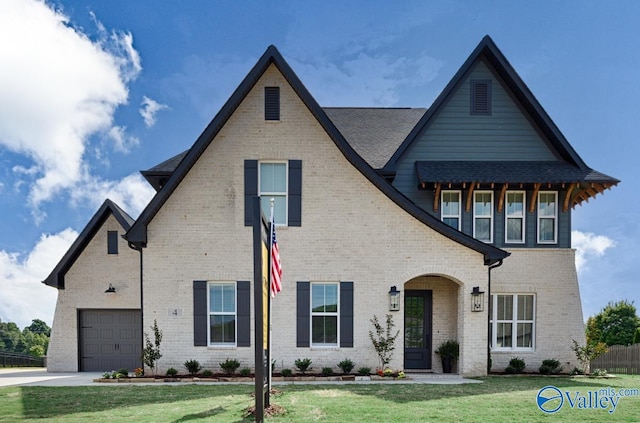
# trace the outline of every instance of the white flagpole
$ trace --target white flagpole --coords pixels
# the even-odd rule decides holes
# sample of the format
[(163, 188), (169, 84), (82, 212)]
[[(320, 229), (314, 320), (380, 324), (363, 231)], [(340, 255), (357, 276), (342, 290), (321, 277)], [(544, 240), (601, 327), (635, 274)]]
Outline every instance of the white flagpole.
[(274, 298), (271, 294), (272, 274), (271, 275), (272, 257), (271, 250), (273, 246), (273, 229), (270, 225), (275, 225), (274, 216), (274, 208), (275, 198), (270, 198), (270, 214), (269, 255), (269, 302), (269, 336), (268, 365), (268, 390), (270, 394), (272, 387), (272, 338), (272, 302)]

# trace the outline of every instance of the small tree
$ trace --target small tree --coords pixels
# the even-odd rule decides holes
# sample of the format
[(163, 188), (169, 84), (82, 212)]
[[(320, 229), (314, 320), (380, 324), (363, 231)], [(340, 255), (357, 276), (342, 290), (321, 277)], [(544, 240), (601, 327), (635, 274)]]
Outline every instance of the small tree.
[(587, 374), (589, 371), (590, 362), (601, 355), (607, 352), (608, 348), (607, 345), (601, 342), (594, 344), (588, 344), (582, 347), (574, 340), (572, 340), (573, 344), (573, 349), (576, 354), (578, 360), (582, 365), (584, 374)]
[(154, 318), (154, 324), (150, 327), (153, 331), (154, 335), (154, 342), (152, 343), (149, 336), (146, 332), (144, 333), (145, 341), (145, 347), (143, 350), (142, 359), (143, 363), (151, 369), (153, 374), (155, 375), (156, 366), (155, 365), (156, 363), (162, 356), (160, 352), (160, 346), (162, 339), (162, 331), (158, 327), (157, 322)]
[(386, 314), (386, 326), (384, 329), (375, 315), (370, 320), (374, 328), (375, 332), (369, 331), (369, 336), (379, 359), (380, 369), (384, 369), (390, 362), (395, 348), (395, 341), (401, 331), (398, 330), (393, 336), (392, 334), (394, 326), (393, 317), (391, 314)]

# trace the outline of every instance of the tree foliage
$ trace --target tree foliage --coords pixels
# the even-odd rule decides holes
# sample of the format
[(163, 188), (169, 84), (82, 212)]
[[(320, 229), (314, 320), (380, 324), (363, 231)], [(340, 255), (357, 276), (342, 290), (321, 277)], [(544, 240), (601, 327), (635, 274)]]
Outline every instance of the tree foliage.
[(636, 313), (636, 309), (632, 302), (626, 300), (622, 300), (617, 302), (610, 302), (603, 308), (601, 312), (588, 318), (586, 332), (587, 342), (590, 346), (601, 342), (609, 346), (614, 345), (632, 345), (636, 331), (640, 326), (640, 319)]
[(375, 333), (369, 330), (369, 336), (379, 359), (380, 369), (383, 370), (390, 363), (395, 347), (396, 338), (400, 335), (398, 330), (393, 336), (393, 329), (395, 325), (393, 321), (393, 316), (390, 314), (386, 314), (386, 327), (383, 327), (375, 314), (370, 321), (374, 327)]
[(142, 362), (152, 370), (152, 374), (155, 374), (156, 366), (156, 362), (163, 356), (160, 352), (160, 346), (162, 339), (163, 333), (159, 328), (155, 319), (154, 320), (154, 324), (150, 327), (153, 331), (154, 337), (153, 343), (146, 332), (144, 333), (145, 341), (145, 346), (142, 353)]
[(34, 319), (31, 325), (26, 327), (21, 331), (15, 323), (11, 322), (4, 322), (0, 321), (0, 351), (30, 355), (40, 357), (45, 355), (48, 348), (51, 329), (45, 322), (39, 319)]

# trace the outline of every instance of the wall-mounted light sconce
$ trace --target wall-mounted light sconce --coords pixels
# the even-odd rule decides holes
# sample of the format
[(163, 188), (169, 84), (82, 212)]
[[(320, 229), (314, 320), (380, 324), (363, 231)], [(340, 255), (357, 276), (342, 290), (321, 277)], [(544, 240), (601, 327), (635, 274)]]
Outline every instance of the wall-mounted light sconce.
[(401, 291), (397, 290), (396, 286), (392, 286), (390, 287), (389, 296), (389, 310), (392, 311), (399, 311), (400, 309), (400, 292)]
[(105, 293), (116, 293), (116, 290), (114, 286), (110, 283), (107, 289), (106, 291), (105, 289)]
[(471, 309), (472, 312), (480, 312), (484, 311), (484, 291), (480, 291), (480, 288), (477, 286), (473, 288), (471, 294), (472, 298)]

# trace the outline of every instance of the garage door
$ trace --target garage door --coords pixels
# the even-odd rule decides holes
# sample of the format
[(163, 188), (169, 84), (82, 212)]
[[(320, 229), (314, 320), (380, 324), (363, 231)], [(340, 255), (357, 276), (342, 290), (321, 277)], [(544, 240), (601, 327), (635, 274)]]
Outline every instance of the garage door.
[(81, 310), (79, 314), (80, 328), (80, 371), (104, 372), (125, 368), (130, 371), (141, 366), (141, 312), (137, 310)]

